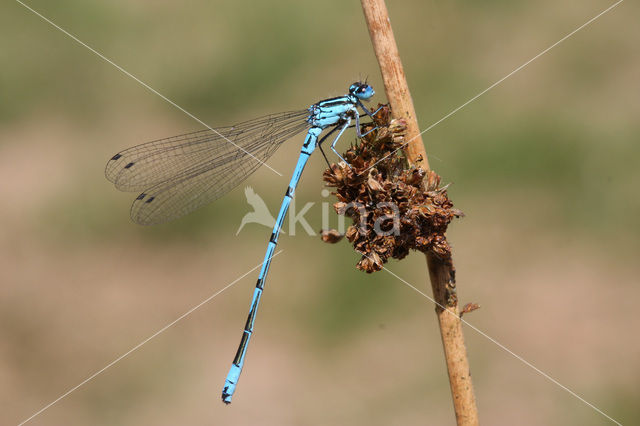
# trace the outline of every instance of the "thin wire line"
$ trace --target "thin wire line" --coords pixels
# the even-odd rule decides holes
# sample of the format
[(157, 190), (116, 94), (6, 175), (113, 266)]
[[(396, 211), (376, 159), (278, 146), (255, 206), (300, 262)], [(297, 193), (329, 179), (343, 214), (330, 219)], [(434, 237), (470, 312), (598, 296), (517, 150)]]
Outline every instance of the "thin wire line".
[(594, 21), (614, 8), (625, 0), (620, 0), (615, 3), (568, 34), (526, 62), (515, 69), (505, 76), (458, 107), (451, 111), (440, 119), (412, 138), (407, 141), (398, 148), (386, 155), (364, 170), (359, 173), (363, 173), (373, 167), (377, 164), (395, 153), (423, 134), (453, 115), (507, 79), (546, 53), (590, 24)]
[(451, 311), (431, 297), (414, 286), (396, 274), (385, 267), (383, 269), (402, 282), (450, 314), (454, 316), (462, 322), (487, 339), (541, 375), (599, 413), (617, 425), (622, 426), (620, 423), (605, 413), (597, 407), (583, 398), (575, 392), (568, 388), (552, 377), (508, 348), (455, 313)]
[[(614, 419), (570, 389), (505, 346), (467, 321), (452, 312), (429, 296), (394, 273), (385, 267), (384, 270), (450, 314), (455, 316), (462, 322), (470, 327), (475, 331), (547, 379), (614, 423), (620, 426), (622, 425)], [(477, 99), (481, 96), (501, 83), (549, 51), (617, 6), (625, 0), (620, 0), (615, 3), (574, 30), (499, 80), (458, 107), (453, 110), (402, 145), (401, 147), (388, 154), (366, 169), (367, 170), (405, 146), (418, 137), (431, 129)]]
[[(129, 355), (157, 336), (165, 331), (223, 292), (260, 267), (266, 261), (263, 261), (218, 291), (190, 309), (176, 319), (165, 326), (111, 362), (78, 384), (70, 389), (60, 396), (17, 425), (22, 426), (76, 390), (93, 379), (97, 376)], [(272, 259), (284, 251), (280, 250), (269, 258)]]
[[(28, 422), (121, 360), (157, 336), (230, 287), (263, 264), (260, 263), (249, 271), (197, 305), (101, 369), (47, 405), (19, 424), (20, 426)], [(379, 162), (396, 152), (421, 135), (428, 131), (501, 83), (591, 23), (623, 2), (625, 0), (620, 0), (585, 23), (514, 70), (425, 129), (394, 151), (381, 159), (365, 170), (369, 169)], [(383, 269), (411, 288), (461, 321), (547, 379), (572, 395), (611, 421), (621, 426), (621, 424), (590, 403), (573, 391), (559, 382), (470, 323), (452, 312), (424, 293), (388, 269)], [(237, 145), (208, 125), (106, 57), (21, 1), (15, 0), (20, 4), (101, 58), (115, 67), (120, 71), (189, 116), (216, 133), (255, 159), (280, 176), (281, 174)], [(282, 249), (270, 257), (272, 258), (280, 254)]]
[(206, 127), (263, 165), (278, 175), (283, 176), (282, 174), (238, 145), (198, 118), (138, 78), (93, 48), (88, 45), (35, 10), (21, 1), (22, 0), (15, 0), (20, 4), (57, 29), (104, 60), (129, 77), (133, 79), (144, 87), (164, 100), (190, 117)]

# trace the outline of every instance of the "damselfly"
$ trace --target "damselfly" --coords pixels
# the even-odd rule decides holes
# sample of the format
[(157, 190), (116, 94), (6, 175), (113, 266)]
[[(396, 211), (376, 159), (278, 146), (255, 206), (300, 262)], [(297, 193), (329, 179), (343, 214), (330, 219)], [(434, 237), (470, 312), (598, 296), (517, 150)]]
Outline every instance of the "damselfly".
[[(132, 204), (131, 217), (134, 222), (144, 225), (163, 223), (180, 217), (222, 196), (243, 181), (270, 157), (284, 141), (307, 129), (307, 134), (273, 229), (258, 278), (242, 338), (223, 388), (222, 401), (230, 403), (243, 367), (259, 304), (272, 258), (284, 219), (306, 163), (317, 146), (328, 161), (321, 144), (331, 135), (338, 132), (330, 146), (334, 153), (344, 161), (335, 149), (337, 142), (354, 119), (357, 137), (361, 137), (359, 109), (372, 118), (374, 114), (362, 104), (374, 95), (374, 89), (366, 83), (356, 82), (349, 87), (349, 93), (343, 96), (323, 100), (304, 110), (269, 115), (229, 127), (205, 130), (150, 142), (121, 151), (108, 161), (105, 173), (108, 180), (114, 183), (117, 189), (124, 191), (142, 191)], [(320, 139), (322, 131), (329, 129)]]

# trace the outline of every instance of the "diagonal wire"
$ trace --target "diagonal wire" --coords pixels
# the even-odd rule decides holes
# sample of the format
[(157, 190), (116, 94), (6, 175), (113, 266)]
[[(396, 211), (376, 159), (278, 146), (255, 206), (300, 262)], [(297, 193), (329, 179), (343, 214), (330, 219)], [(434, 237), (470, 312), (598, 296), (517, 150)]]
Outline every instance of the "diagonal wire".
[(581, 30), (622, 3), (625, 0), (619, 0), (577, 28), (518, 67), (461, 105), (454, 109), (422, 131), (393, 151), (383, 157), (360, 173), (363, 173), (373, 167), (381, 161), (394, 154), (399, 150), (402, 149), (415, 139), (439, 124), (459, 111), (489, 91), (494, 88), (513, 75), (548, 52), (555, 47)]
[[(81, 382), (68, 390), (60, 396), (21, 422), (18, 426), (22, 426), (55, 404), (111, 367), (171, 327), (201, 307), (257, 269), (262, 266), (265, 261), (258, 264), (212, 295), (208, 297), (162, 328), (157, 331), (105, 366), (91, 375)], [(280, 250), (269, 258), (272, 259), (284, 251)]]
[[(620, 423), (605, 413), (600, 409), (549, 375), (484, 332), (449, 310), (440, 304), (435, 300), (387, 268), (383, 269), (418, 293), (449, 313), (459, 318), (461, 322), (467, 325), (484, 337), (532, 369), (594, 410), (612, 422), (620, 426)], [(490, 86), (450, 112), (405, 143), (399, 148), (388, 154), (369, 167), (365, 171), (399, 150), (418, 137), (431, 129), (480, 97), (543, 55), (617, 6), (625, 0), (619, 0), (541, 52)]]
[(600, 409), (543, 371), (493, 338), (441, 304), (431, 297), (385, 267), (384, 270), (424, 297), (455, 317), (481, 335), (532, 369), (582, 402), (605, 417), (612, 422), (620, 426), (623, 425), (605, 413)]
[(39, 17), (81, 45), (88, 49), (102, 59), (110, 64), (129, 77), (133, 79), (147, 89), (204, 126), (217, 134), (240, 150), (247, 154), (254, 159), (278, 175), (283, 176), (281, 173), (271, 167), (261, 160), (257, 158), (252, 154), (223, 135), (216, 130), (165, 96), (114, 62), (67, 31), (56, 24), (20, 0), (15, 1)]
[[(83, 381), (19, 424), (22, 425), (31, 420), (77, 389), (91, 380), (157, 336), (230, 287), (262, 265), (261, 263), (176, 319)], [(405, 143), (402, 147), (387, 155), (391, 155), (419, 136), (430, 130), (498, 85), (585, 27), (623, 2), (625, 0), (620, 0), (615, 3), (520, 66), (478, 94), (450, 112)], [(115, 67), (120, 71), (186, 114), (216, 133), (217, 131), (124, 69), (62, 28), (21, 1), (15, 0), (20, 4), (101, 58)], [(547, 379), (572, 395), (614, 423), (621, 425), (601, 410), (535, 366), (465, 320), (458, 317), (461, 321)], [(383, 269), (420, 294), (453, 315), (454, 314), (425, 293), (421, 291), (388, 269)], [(276, 173), (281, 176), (281, 174), (243, 149), (238, 147)], [(279, 250), (272, 258), (280, 254), (283, 250)], [(232, 145), (236, 144), (226, 138)]]

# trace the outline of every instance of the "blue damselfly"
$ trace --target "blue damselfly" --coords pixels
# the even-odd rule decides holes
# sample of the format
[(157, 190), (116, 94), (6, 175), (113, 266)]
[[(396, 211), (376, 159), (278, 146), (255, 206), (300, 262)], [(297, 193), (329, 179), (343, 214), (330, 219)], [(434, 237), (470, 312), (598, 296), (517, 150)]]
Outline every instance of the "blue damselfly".
[[(285, 217), (304, 168), (311, 154), (318, 147), (327, 160), (321, 144), (337, 131), (330, 148), (342, 159), (334, 147), (354, 119), (357, 137), (363, 136), (360, 132), (359, 110), (370, 117), (374, 114), (362, 104), (374, 95), (374, 89), (366, 83), (356, 82), (350, 86), (348, 94), (320, 101), (303, 110), (269, 115), (228, 127), (205, 130), (150, 142), (121, 151), (107, 162), (105, 175), (121, 191), (142, 191), (134, 201), (130, 211), (133, 222), (144, 225), (159, 224), (178, 218), (220, 197), (242, 182), (271, 156), (284, 141), (305, 130), (307, 134), (279, 211), (268, 245), (254, 292), (249, 313), (241, 341), (223, 388), (222, 398), (225, 403), (230, 403), (243, 367), (247, 349), (253, 330), (257, 311), (272, 258)], [(325, 129), (330, 130), (320, 137)]]

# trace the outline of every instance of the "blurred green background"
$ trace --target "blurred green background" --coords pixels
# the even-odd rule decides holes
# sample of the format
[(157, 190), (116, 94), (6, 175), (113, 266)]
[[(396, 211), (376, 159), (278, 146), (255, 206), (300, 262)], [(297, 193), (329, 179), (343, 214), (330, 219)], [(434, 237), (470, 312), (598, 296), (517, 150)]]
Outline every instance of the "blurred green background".
[[(424, 135), (432, 167), (451, 185), (450, 196), (467, 217), (452, 224), (449, 236), (454, 247), (461, 303), (477, 302), (482, 308), (464, 318), (625, 425), (640, 423), (638, 314), (640, 237), (639, 154), (640, 70), (638, 4), (627, 1)], [(241, 217), (251, 209), (244, 200), (243, 185), (218, 202), (164, 227), (140, 227), (129, 222), (128, 209), (134, 195), (117, 192), (103, 177), (104, 163), (118, 150), (142, 142), (198, 129), (202, 126), (15, 2), (0, 4), (0, 354), (0, 423), (20, 422), (260, 262), (270, 230), (252, 223), (235, 236)], [(241, 334), (256, 271), (32, 420), (31, 425), (154, 425), (199, 424), (322, 425), (454, 424), (454, 417), (433, 304), (384, 271), (368, 276), (354, 269), (358, 257), (347, 243), (330, 246), (298, 229), (296, 236), (283, 235), (274, 264), (238, 394), (229, 408), (219, 401), (220, 390)], [(301, 108), (320, 99), (343, 94), (350, 83), (367, 75), (383, 103), (383, 88), (358, 1), (127, 1), (31, 0), (28, 4), (211, 126), (227, 125), (266, 113)], [(613, 3), (602, 1), (415, 1), (387, 2), (421, 125), (424, 129)], [(490, 425), (608, 425), (608, 420), (466, 326), (466, 337), (482, 424)], [(247, 181), (276, 213), (302, 138), (286, 144), (269, 163), (286, 176), (282, 178), (263, 168)], [(306, 218), (314, 229), (321, 229), (322, 203), (334, 202), (321, 196), (323, 161), (319, 155), (308, 166), (297, 194), (297, 207), (314, 202)], [(430, 294), (423, 255), (414, 254), (402, 262), (389, 262), (388, 269)]]

